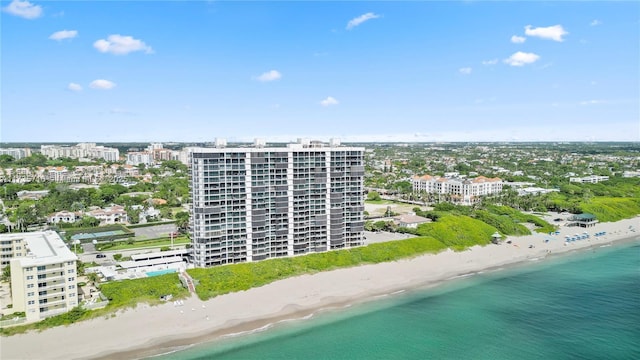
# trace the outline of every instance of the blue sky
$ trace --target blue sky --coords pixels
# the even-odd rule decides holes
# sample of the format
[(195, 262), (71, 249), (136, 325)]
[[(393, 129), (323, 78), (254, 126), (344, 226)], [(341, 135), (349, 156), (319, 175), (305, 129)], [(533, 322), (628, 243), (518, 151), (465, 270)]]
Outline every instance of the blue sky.
[(640, 2), (326, 2), (300, 1), (266, 2), (190, 1), (12, 1), (1, 1), (1, 114), (0, 142), (35, 141), (39, 142), (206, 141), (224, 137), (229, 141), (249, 141), (257, 137), (272, 141), (289, 141), (301, 137), (324, 140), (333, 137), (347, 141), (640, 141)]

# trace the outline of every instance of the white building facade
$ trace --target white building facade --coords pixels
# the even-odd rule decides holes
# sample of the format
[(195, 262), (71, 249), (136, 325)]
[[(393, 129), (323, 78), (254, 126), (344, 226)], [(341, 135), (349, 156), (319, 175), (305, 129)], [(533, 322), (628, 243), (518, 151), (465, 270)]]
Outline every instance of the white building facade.
[(449, 194), (454, 195), (454, 200), (463, 204), (470, 204), (477, 200), (478, 197), (501, 192), (503, 185), (501, 178), (489, 178), (481, 176), (471, 179), (436, 177), (427, 175), (421, 176), (413, 176), (412, 183), (414, 192), (422, 192), (440, 194)]
[(28, 322), (37, 321), (47, 317), (67, 312), (78, 305), (76, 264), (77, 258), (67, 247), (57, 233), (53, 231), (38, 232), (7, 234), (0, 235), (0, 241), (11, 241), (21, 244), (24, 248), (21, 253), (10, 261), (13, 310), (19, 312), (25, 312)]
[(364, 168), (364, 148), (342, 147), (336, 141), (328, 145), (317, 142), (300, 141), (285, 147), (269, 148), (259, 141), (254, 148), (224, 148), (224, 141), (218, 141), (219, 148), (192, 148), (189, 154), (190, 188), (192, 200), (190, 229), (193, 246), (193, 256), (196, 266), (202, 267), (319, 252), (362, 245), (364, 230), (364, 203), (363, 190)]
[(7, 155), (11, 156), (16, 160), (31, 156), (31, 150), (28, 148), (0, 148), (0, 155)]
[(592, 176), (580, 177), (572, 177), (568, 180), (571, 182), (578, 183), (598, 183), (600, 182), (609, 180), (609, 176), (604, 176), (590, 175)]
[(82, 159), (103, 159), (106, 161), (112, 161), (114, 162), (119, 160), (119, 150), (116, 148), (110, 148), (102, 146), (98, 146), (94, 143), (81, 143), (74, 146), (48, 145), (41, 145), (41, 153), (51, 159), (63, 158)]

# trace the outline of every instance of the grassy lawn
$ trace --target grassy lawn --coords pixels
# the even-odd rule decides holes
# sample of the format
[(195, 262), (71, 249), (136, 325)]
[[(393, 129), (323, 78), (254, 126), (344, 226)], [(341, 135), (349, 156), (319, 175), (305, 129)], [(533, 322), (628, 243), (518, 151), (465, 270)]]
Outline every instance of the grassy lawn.
[[(140, 241), (135, 242), (132, 244), (128, 244), (124, 242), (118, 244), (110, 247), (101, 246), (101, 244), (96, 245), (99, 251), (112, 251), (127, 250), (139, 248), (152, 247), (156, 247), (171, 246), (171, 240), (167, 238), (163, 238), (165, 239), (160, 239)], [(174, 238), (173, 245), (185, 244), (190, 243), (190, 240), (185, 236)]]
[(386, 200), (382, 199), (384, 200), (365, 200), (365, 204), (385, 205), (401, 204), (402, 203), (391, 201), (393, 200)]

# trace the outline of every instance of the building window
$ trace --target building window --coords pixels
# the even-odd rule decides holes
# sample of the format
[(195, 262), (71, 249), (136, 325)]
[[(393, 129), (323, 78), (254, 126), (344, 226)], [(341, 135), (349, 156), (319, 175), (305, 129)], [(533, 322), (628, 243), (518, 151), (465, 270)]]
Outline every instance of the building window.
[(70, 290), (72, 290), (76, 287), (74, 285), (70, 285), (68, 288)]
[(68, 296), (73, 297), (77, 295), (74, 293), (70, 293), (70, 295)]
[(33, 271), (33, 267), (28, 267), (27, 266), (26, 271)]
[(30, 297), (34, 296), (34, 292), (30, 292), (26, 295), (28, 295), (28, 297)]
[(33, 300), (29, 300), (28, 303), (28, 305), (34, 305), (35, 303), (35, 301)]
[(38, 266), (37, 269), (39, 271), (45, 270), (46, 268), (46, 266)]
[(69, 280), (67, 281), (71, 282), (75, 280), (75, 278), (73, 277), (71, 277), (67, 279)]
[(33, 275), (29, 275), (25, 278), (28, 280), (32, 280), (33, 279)]
[(69, 269), (68, 272), (70, 274), (74, 273), (74, 269)]
[(27, 284), (27, 288), (33, 288), (34, 286), (34, 284)]

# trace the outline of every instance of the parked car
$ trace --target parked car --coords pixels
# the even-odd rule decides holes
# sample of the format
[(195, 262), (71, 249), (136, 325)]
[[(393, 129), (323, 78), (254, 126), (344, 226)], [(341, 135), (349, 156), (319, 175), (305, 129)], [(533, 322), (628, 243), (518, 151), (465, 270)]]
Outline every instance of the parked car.
[(100, 253), (96, 255), (96, 258), (106, 258), (106, 255), (101, 253)]

